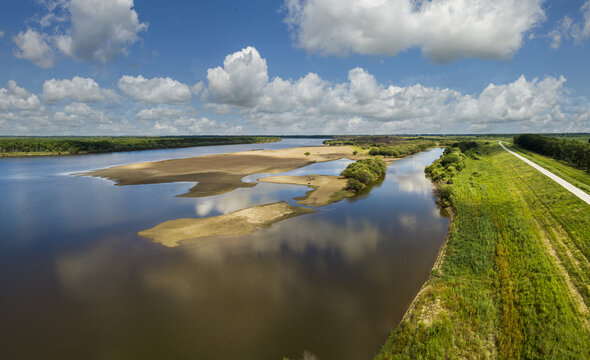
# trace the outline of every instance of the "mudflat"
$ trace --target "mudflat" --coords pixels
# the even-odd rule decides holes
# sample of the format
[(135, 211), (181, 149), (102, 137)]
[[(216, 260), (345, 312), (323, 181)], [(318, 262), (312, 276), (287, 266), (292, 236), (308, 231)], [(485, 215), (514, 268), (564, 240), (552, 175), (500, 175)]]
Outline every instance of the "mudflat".
[(284, 202), (280, 202), (243, 209), (224, 215), (198, 219), (190, 218), (179, 219), (165, 222), (158, 225), (153, 228), (138, 232), (139, 236), (147, 238), (168, 247), (173, 247), (178, 246), (180, 241), (195, 240), (205, 237), (229, 235), (244, 235), (253, 232), (259, 228), (267, 228), (279, 221), (289, 218), (301, 215), (315, 212), (315, 210), (309, 208), (292, 206)]
[(296, 204), (318, 207), (327, 205), (339, 201), (344, 198), (354, 196), (356, 193), (346, 190), (346, 185), (347, 181), (344, 177), (324, 175), (285, 176), (280, 175), (278, 176), (265, 177), (257, 179), (260, 182), (303, 185), (314, 188), (314, 189), (307, 193), (306, 196), (298, 200)]
[(345, 146), (317, 146), (315, 147), (301, 147), (277, 150), (257, 150), (224, 154), (132, 164), (119, 166), (87, 172), (78, 175), (92, 176), (110, 179), (118, 185), (131, 185), (176, 182), (199, 182), (189, 192), (180, 196), (201, 197), (223, 194), (238, 188), (253, 187), (257, 183), (245, 183), (241, 179), (246, 176), (259, 173), (281, 173), (318, 162), (330, 161), (345, 158), (357, 159), (361, 157), (353, 155), (353, 147)]

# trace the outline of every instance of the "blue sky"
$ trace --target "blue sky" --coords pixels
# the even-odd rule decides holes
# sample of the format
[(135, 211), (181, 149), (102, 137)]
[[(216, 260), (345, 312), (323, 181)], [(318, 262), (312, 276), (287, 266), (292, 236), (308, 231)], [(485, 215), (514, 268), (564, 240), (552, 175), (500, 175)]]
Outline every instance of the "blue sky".
[(0, 3), (0, 135), (125, 134), (251, 134), (573, 132), (590, 131), (590, 1), (494, 0), (442, 0), (422, 1), (400, 0), (311, 0), (206, 2), (202, 1), (63, 0), (7, 1)]

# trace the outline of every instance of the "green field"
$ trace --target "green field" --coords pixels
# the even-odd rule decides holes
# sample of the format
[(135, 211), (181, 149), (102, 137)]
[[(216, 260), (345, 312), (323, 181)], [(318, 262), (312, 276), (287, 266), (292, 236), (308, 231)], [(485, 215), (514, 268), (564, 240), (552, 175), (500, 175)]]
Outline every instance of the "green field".
[(531, 151), (514, 146), (512, 143), (508, 142), (509, 143), (504, 143), (507, 147), (555, 174), (579, 188), (590, 194), (590, 173), (580, 169), (573, 168), (563, 161), (556, 160), (546, 156), (541, 155)]
[(418, 358), (577, 359), (590, 358), (590, 260), (590, 209), (588, 205), (525, 163), (500, 148), (496, 143), (483, 145), (478, 154), (464, 157), (465, 168), (445, 172), (439, 182), (454, 210), (454, 216), (441, 260), (404, 318), (382, 347), (376, 359), (413, 359)]
[(219, 136), (179, 136), (177, 137), (0, 137), (0, 156), (57, 155), (63, 155), (128, 151), (161, 149), (200, 146), (259, 143), (263, 143), (279, 141), (280, 137), (230, 136), (223, 137)]

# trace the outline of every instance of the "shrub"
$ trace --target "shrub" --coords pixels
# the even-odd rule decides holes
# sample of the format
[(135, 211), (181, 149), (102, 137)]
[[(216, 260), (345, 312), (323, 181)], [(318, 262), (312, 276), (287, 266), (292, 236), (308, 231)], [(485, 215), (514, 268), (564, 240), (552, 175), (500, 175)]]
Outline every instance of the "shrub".
[(352, 191), (358, 192), (364, 189), (365, 185), (361, 182), (353, 178), (349, 178), (348, 180), (347, 178), (347, 189), (351, 190)]

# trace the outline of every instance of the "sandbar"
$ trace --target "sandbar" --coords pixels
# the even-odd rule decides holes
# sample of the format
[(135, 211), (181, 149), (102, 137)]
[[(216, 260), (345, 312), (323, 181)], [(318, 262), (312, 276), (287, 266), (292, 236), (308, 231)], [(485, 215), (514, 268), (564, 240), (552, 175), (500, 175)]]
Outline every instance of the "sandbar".
[(186, 218), (168, 221), (160, 224), (150, 229), (138, 232), (139, 236), (150, 239), (167, 247), (177, 247), (181, 241), (194, 240), (206, 237), (214, 236), (235, 235), (244, 235), (253, 232), (259, 228), (267, 228), (278, 221), (297, 216), (310, 213), (315, 213), (316, 211), (312, 209), (303, 207), (296, 207), (283, 202), (275, 203), (257, 206), (244, 209), (223, 215), (204, 218)]
[(298, 200), (296, 204), (318, 207), (327, 205), (341, 200), (346, 197), (352, 197), (356, 193), (346, 190), (346, 185), (347, 181), (344, 177), (324, 175), (285, 176), (280, 174), (279, 176), (262, 177), (257, 180), (260, 182), (303, 185), (314, 188), (314, 190), (309, 191), (306, 196)]
[(257, 183), (245, 183), (241, 179), (246, 176), (259, 173), (281, 173), (312, 164), (318, 162), (332, 161), (344, 158), (357, 159), (366, 157), (353, 155), (353, 148), (348, 146), (316, 146), (312, 147), (303, 147), (275, 150), (257, 150), (160, 161), (118, 166), (83, 173), (79, 175), (100, 177), (110, 179), (118, 185), (129, 185), (180, 182), (198, 182), (188, 193), (179, 196), (202, 197), (223, 194), (238, 188), (251, 187)]

